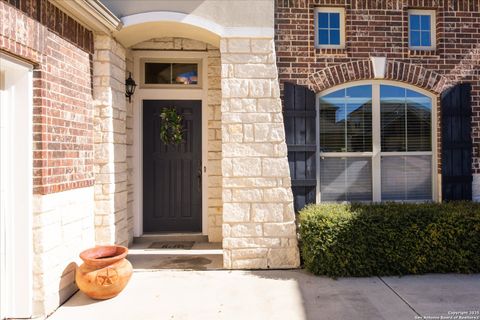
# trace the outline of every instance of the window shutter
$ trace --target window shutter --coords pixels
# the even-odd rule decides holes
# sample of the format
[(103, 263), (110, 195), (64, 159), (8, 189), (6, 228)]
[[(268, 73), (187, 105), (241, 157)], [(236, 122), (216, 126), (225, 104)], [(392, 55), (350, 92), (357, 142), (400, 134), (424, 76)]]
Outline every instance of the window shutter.
[(442, 196), (443, 200), (472, 200), (472, 152), (471, 119), (472, 112), (471, 105), (471, 84), (458, 84), (442, 93), (441, 99), (442, 147)]
[(294, 206), (296, 211), (302, 209), (305, 205), (316, 201), (316, 163), (315, 159), (316, 149), (316, 131), (315, 122), (316, 116), (315, 105), (315, 93), (304, 86), (297, 85), (290, 83), (285, 83), (284, 88), (284, 120), (288, 153), (288, 157), (292, 182), (292, 189), (294, 197)]

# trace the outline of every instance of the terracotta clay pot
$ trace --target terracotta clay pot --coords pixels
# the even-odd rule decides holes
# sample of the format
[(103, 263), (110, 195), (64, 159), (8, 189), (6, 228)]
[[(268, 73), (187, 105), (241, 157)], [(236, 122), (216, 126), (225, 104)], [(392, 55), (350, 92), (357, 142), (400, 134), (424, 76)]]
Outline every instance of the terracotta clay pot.
[(79, 256), (84, 262), (81, 266), (77, 268), (76, 277), (76, 282), (80, 290), (91, 298), (96, 299), (108, 299), (116, 296), (124, 289), (131, 277), (133, 268), (130, 262), (124, 258), (127, 256), (128, 251), (127, 247), (114, 245), (112, 246), (99, 246), (83, 251)]

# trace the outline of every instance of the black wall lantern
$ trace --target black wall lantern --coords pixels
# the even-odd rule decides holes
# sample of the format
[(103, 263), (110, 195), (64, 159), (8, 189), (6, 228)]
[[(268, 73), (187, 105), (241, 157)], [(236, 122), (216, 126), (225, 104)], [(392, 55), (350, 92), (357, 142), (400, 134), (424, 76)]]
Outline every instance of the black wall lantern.
[(126, 92), (126, 97), (128, 97), (129, 101), (130, 103), (131, 101), (131, 96), (134, 94), (136, 86), (137, 86), (135, 82), (132, 78), (131, 76), (131, 72), (130, 72), (128, 77), (125, 82)]

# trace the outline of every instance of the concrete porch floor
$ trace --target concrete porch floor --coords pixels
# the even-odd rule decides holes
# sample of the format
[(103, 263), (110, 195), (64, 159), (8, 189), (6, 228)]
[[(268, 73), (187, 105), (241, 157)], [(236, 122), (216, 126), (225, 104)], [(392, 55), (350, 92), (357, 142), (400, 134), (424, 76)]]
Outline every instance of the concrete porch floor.
[[(223, 252), (221, 243), (214, 243), (193, 241), (194, 243), (192, 249), (161, 249), (149, 248), (154, 241), (142, 241), (132, 245), (129, 249), (129, 253), (127, 258), (132, 264), (135, 271), (148, 271), (166, 269), (195, 270), (218, 270), (223, 268)], [(184, 240), (174, 242), (183, 242)]]
[(117, 297), (104, 301), (93, 301), (80, 292), (76, 294), (53, 314), (47, 320), (114, 320), (205, 319), (246, 319), (250, 320), (283, 319), (289, 320), (304, 319), (377, 319), (408, 320), (426, 318), (439, 320), (441, 315), (448, 316), (455, 312), (473, 312), (473, 317), (464, 319), (480, 319), (480, 315), (475, 313), (480, 311), (480, 275), (432, 275), (396, 277), (346, 278), (335, 280), (323, 277), (316, 277), (302, 270), (240, 271), (196, 271), (159, 270), (150, 272), (136, 271), (126, 289)]

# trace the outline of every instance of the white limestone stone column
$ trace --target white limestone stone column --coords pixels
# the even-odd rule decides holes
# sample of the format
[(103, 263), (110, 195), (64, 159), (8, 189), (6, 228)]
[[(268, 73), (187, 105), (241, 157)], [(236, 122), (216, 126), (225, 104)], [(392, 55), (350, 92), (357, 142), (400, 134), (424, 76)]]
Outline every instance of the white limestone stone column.
[(96, 35), (94, 43), (95, 51), (93, 61), (93, 88), (95, 111), (94, 117), (95, 141), (95, 160), (94, 164), (95, 176), (95, 238), (97, 244), (115, 244), (127, 245), (129, 240), (127, 210), (127, 166), (126, 125), (127, 111), (125, 97), (125, 49), (109, 36), (100, 36)]
[(230, 38), (221, 40), (222, 83), (222, 135), (223, 233), (224, 267), (238, 269), (294, 268), (299, 266), (299, 255), (297, 243), (295, 219), (282, 111), (273, 39), (260, 39)]

